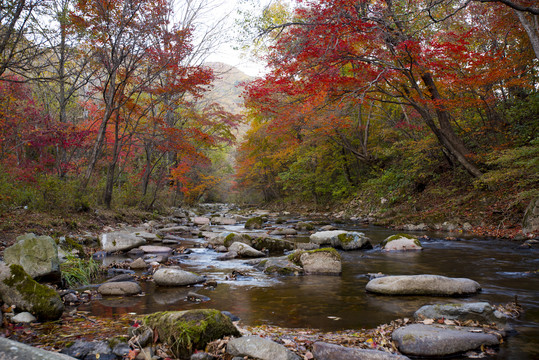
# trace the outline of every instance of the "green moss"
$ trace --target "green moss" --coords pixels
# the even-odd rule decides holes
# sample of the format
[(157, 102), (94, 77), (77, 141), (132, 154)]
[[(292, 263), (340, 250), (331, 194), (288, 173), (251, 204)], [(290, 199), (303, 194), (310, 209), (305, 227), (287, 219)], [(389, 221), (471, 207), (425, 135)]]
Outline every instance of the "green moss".
[(338, 238), (341, 244), (347, 244), (351, 243), (354, 239), (354, 236), (347, 234), (342, 233), (344, 234), (338, 234)]
[(115, 336), (117, 337), (110, 338), (108, 341), (109, 347), (112, 349), (119, 344), (123, 343), (127, 343), (128, 339), (127, 337), (123, 336)]
[(24, 301), (28, 304), (28, 307), (23, 309), (32, 313), (41, 320), (55, 320), (59, 318), (63, 311), (63, 304), (58, 294), (52, 289), (33, 280), (24, 270), (20, 265), (13, 264), (9, 266), (11, 274), (11, 276), (3, 280), (3, 281), (7, 286), (15, 288), (22, 297)]
[(292, 269), (287, 267), (271, 266), (264, 270), (265, 273), (270, 274), (276, 273), (280, 275), (292, 275), (296, 272)]
[(182, 359), (187, 358), (197, 349), (204, 349), (207, 343), (225, 336), (241, 336), (239, 332), (233, 324), (230, 319), (217, 310), (211, 309), (194, 310), (170, 312), (161, 312), (148, 315), (143, 318), (143, 324), (158, 331), (161, 340), (167, 343), (171, 348), (175, 355)]
[(294, 250), (294, 243), (287, 240), (278, 239), (266, 237), (258, 237), (251, 240), (251, 246), (260, 251), (265, 249), (271, 252), (282, 252), (286, 250)]
[(77, 250), (81, 255), (85, 254), (83, 246), (77, 242), (74, 238), (70, 237), (66, 237), (65, 240), (65, 245), (66, 250)]
[(225, 237), (224, 244), (227, 248), (234, 242), (234, 239), (236, 235), (235, 233), (231, 233)]

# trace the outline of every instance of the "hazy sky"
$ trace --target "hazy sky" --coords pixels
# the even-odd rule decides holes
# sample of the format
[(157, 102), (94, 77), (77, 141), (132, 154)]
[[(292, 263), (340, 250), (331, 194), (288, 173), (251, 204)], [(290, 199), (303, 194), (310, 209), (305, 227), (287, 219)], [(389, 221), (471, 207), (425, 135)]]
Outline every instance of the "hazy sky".
[(235, 35), (234, 20), (239, 17), (237, 11), (240, 6), (247, 7), (251, 9), (261, 10), (264, 5), (268, 4), (272, 0), (251, 0), (246, 4), (246, 0), (200, 0), (208, 2), (207, 24), (213, 21), (220, 21), (224, 20), (225, 24), (222, 31), (224, 42), (208, 56), (207, 61), (214, 62), (221, 62), (236, 67), (247, 74), (253, 76), (259, 76), (263, 74), (264, 70), (264, 65), (260, 63), (256, 63), (242, 55), (241, 51), (234, 49), (235, 42), (234, 41)]

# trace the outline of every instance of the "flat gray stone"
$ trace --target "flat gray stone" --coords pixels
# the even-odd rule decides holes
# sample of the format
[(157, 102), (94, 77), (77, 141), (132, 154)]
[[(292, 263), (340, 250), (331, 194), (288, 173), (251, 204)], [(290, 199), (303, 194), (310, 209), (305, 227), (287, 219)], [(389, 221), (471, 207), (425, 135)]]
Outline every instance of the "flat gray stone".
[(406, 360), (410, 358), (402, 355), (388, 353), (383, 351), (366, 349), (352, 348), (321, 342), (316, 342), (313, 346), (313, 355), (316, 360)]
[(33, 347), (6, 338), (0, 337), (0, 360), (70, 360), (76, 360), (75, 358), (62, 354), (56, 353)]
[(488, 334), (481, 332), (470, 332), (471, 328), (464, 328), (454, 329), (433, 325), (412, 324), (398, 329), (393, 332), (392, 338), (397, 344), (399, 351), (407, 355), (420, 356), (445, 356), (476, 349), (484, 345), (489, 346), (498, 345), (499, 341), (497, 336), (493, 334)]
[(131, 233), (119, 231), (115, 231), (117, 232), (104, 233), (100, 235), (100, 241), (101, 247), (104, 251), (109, 252), (122, 251), (126, 251), (145, 244), (146, 240), (140, 237), (136, 236)]
[(162, 246), (147, 245), (144, 245), (139, 247), (139, 249), (143, 251), (145, 253), (168, 253), (172, 252), (172, 249), (170, 247)]
[(227, 353), (233, 356), (248, 356), (262, 360), (300, 360), (301, 358), (284, 347), (284, 346), (270, 340), (255, 336), (245, 336), (233, 339), (228, 342), (227, 347)]
[(142, 290), (139, 284), (135, 282), (131, 281), (125, 281), (123, 282), (108, 282), (103, 284), (98, 288), (98, 292), (103, 295), (114, 296), (123, 296), (134, 295), (138, 294), (142, 292)]
[(507, 316), (498, 311), (487, 302), (476, 302), (472, 303), (452, 304), (446, 304), (426, 305), (422, 307), (413, 314), (416, 319), (438, 319), (442, 318), (446, 319), (462, 321), (472, 320), (484, 324), (489, 324), (494, 323), (503, 328), (503, 327), (507, 326)]
[(399, 276), (387, 276), (374, 279), (368, 282), (365, 289), (370, 292), (387, 295), (418, 295), (451, 296), (462, 296), (476, 293), (481, 289), (479, 284), (471, 279), (463, 278), (451, 278), (435, 275), (403, 275)]
[(314, 233), (310, 237), (310, 241), (315, 244), (322, 245), (328, 245), (345, 250), (355, 250), (372, 248), (372, 244), (365, 234), (360, 232), (352, 232), (341, 230), (332, 230), (328, 231), (322, 231)]
[(205, 277), (195, 273), (183, 270), (179, 268), (173, 267), (162, 267), (155, 272), (153, 276), (154, 280), (157, 285), (164, 286), (182, 286), (191, 285), (203, 282), (206, 280)]

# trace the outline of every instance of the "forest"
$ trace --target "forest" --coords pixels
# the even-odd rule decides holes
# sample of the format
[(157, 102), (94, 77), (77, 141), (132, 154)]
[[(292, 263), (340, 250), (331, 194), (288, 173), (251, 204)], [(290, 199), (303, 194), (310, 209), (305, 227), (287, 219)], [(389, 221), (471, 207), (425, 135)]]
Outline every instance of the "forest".
[(139, 208), (158, 211), (168, 206), (210, 201), (272, 204), (277, 206), (348, 207), (362, 213), (381, 212), (391, 217), (405, 212), (417, 220), (434, 220), (442, 216), (472, 217), (481, 210), (498, 223), (518, 223), (527, 205), (537, 194), (539, 147), (537, 136), (539, 117), (538, 70), (539, 39), (538, 10), (533, 1), (440, 0), (436, 1), (276, 1), (240, 14), (238, 44), (268, 66), (266, 75), (245, 84), (243, 114), (233, 113), (204, 97), (218, 75), (202, 61), (211, 46), (193, 35), (197, 23), (197, 12), (169, 1), (9, 0), (3, 2), (0, 75), (1, 128), (0, 147), (0, 208), (59, 209), (81, 211), (97, 208)]

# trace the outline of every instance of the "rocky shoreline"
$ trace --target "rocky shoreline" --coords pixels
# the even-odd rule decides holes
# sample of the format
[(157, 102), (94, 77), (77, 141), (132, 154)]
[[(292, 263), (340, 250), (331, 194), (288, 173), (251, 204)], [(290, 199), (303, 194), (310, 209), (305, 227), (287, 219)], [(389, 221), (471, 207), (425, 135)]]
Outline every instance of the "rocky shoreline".
[[(188, 310), (185, 314), (162, 314), (166, 318), (172, 316), (185, 316), (198, 323), (213, 323), (210, 318), (220, 317), (216, 324), (203, 329), (189, 327), (189, 340), (180, 340), (169, 325), (152, 322), (152, 315), (121, 320), (120, 336), (109, 337), (106, 331), (85, 342), (42, 341), (28, 338), (25, 334), (58, 331), (70, 336), (64, 326), (74, 320), (93, 328), (102, 321), (78, 313), (75, 306), (98, 297), (117, 296), (137, 296), (142, 292), (139, 281), (154, 281), (158, 286), (177, 287), (203, 283), (207, 286), (217, 286), (203, 277), (180, 267), (180, 260), (190, 253), (180, 246), (184, 234), (203, 238), (207, 247), (222, 252), (221, 261), (238, 258), (255, 258), (249, 263), (263, 272), (274, 276), (332, 274), (337, 276), (341, 273), (340, 256), (334, 249), (349, 251), (372, 248), (372, 244), (362, 233), (338, 230), (331, 226), (297, 222), (287, 226), (278, 226), (279, 218), (290, 214), (271, 214), (267, 211), (258, 211), (248, 216), (237, 214), (233, 216), (218, 208), (208, 218), (179, 208), (169, 217), (145, 222), (137, 226), (106, 227), (101, 234), (71, 234), (58, 239), (58, 244), (50, 237), (27, 234), (18, 238), (16, 243), (3, 251), (4, 264), (0, 265), (3, 323), (7, 337), (81, 359), (155, 358), (228, 359), (243, 356), (259, 359), (340, 359), (346, 353), (347, 359), (364, 358), (371, 355), (375, 358), (404, 358), (402, 354), (414, 356), (439, 356), (480, 350), (492, 352), (506, 334), (506, 318), (519, 312), (516, 304), (495, 307), (487, 303), (478, 303), (455, 316), (447, 312), (426, 317), (420, 313), (413, 320), (401, 319), (376, 329), (357, 331), (352, 336), (364, 341), (330, 341), (333, 335), (311, 330), (316, 340), (305, 335), (311, 331), (293, 329), (279, 329), (264, 335), (268, 342), (259, 343), (260, 330), (233, 325), (222, 325), (233, 320), (230, 314), (221, 318), (220, 312), (202, 315)], [(127, 272), (111, 278), (92, 291), (76, 292), (65, 288), (57, 281), (61, 274), (61, 256), (82, 256), (86, 252), (96, 258), (115, 252), (130, 253), (134, 258), (122, 265), (128, 269), (142, 269), (140, 275), (132, 276)], [(367, 284), (366, 291), (394, 296), (412, 294), (458, 296), (478, 292), (480, 285), (468, 279), (455, 279), (426, 274), (416, 276), (376, 277)], [(382, 251), (421, 251), (421, 243), (416, 236), (390, 236), (380, 245)], [(216, 226), (244, 223), (247, 231), (264, 227), (264, 218), (273, 218), (274, 226), (265, 233), (238, 233), (216, 230)], [(285, 238), (299, 233), (307, 234), (311, 240), (307, 243), (292, 243)], [(443, 340), (436, 351), (429, 333)], [(190, 296), (193, 301), (205, 301), (194, 291)], [(24, 289), (31, 287), (36, 295), (30, 299)], [(50, 294), (51, 287), (45, 284), (51, 280), (57, 290)], [(276, 336), (283, 333), (295, 334), (292, 341), (285, 336)], [(359, 354), (360, 349), (381, 351)], [(536, 245), (531, 238), (525, 244), (530, 247)], [(267, 257), (270, 252), (288, 255)], [(477, 314), (485, 313), (491, 317), (477, 318)], [(256, 352), (261, 348), (267, 349), (270, 354)], [(80, 333), (74, 334), (74, 340), (83, 337)], [(328, 218), (329, 214), (311, 214)], [(43, 287), (43, 293), (36, 292), (37, 287)], [(205, 338), (200, 342), (192, 342), (196, 338)], [(214, 333), (214, 329), (222, 329), (226, 331)], [(426, 229), (406, 228), (410, 231)], [(47, 250), (51, 246), (57, 250)]]

